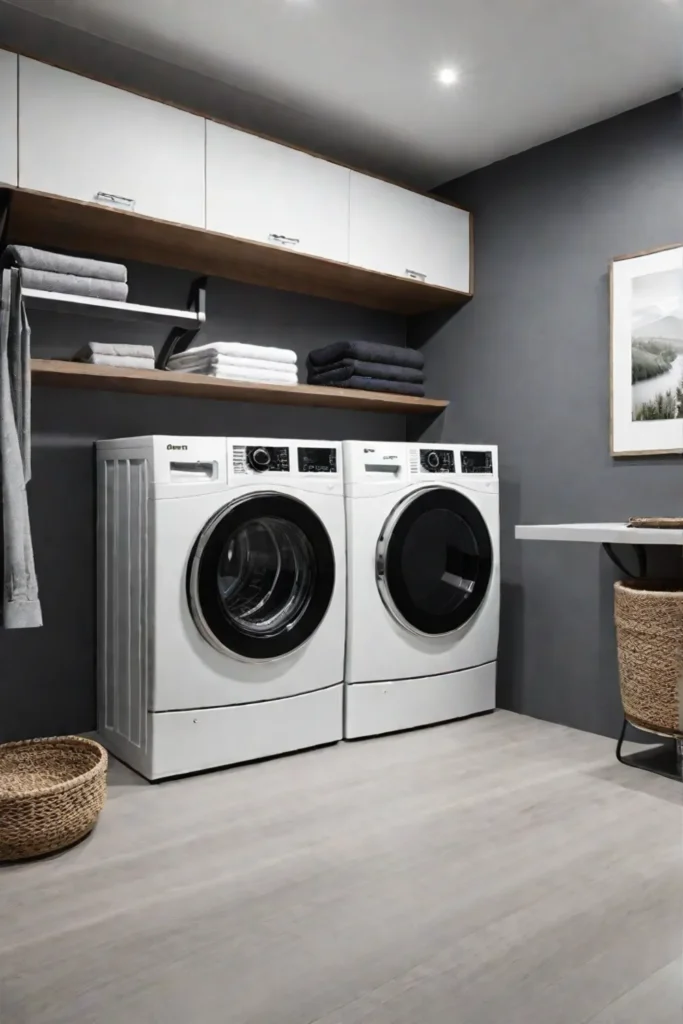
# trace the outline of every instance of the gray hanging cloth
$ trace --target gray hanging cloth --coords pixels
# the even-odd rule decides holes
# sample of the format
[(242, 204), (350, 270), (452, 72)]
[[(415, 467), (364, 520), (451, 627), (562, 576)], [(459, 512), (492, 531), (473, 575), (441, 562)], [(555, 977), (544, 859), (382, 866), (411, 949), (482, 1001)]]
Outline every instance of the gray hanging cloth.
[(31, 410), (30, 331), (22, 296), (19, 270), (3, 269), (0, 294), (0, 489), (2, 508), (3, 550), (3, 584), (2, 625), (7, 629), (42, 627), (42, 614), (38, 594), (30, 527), (26, 487), (31, 475), (31, 439), (30, 432)]

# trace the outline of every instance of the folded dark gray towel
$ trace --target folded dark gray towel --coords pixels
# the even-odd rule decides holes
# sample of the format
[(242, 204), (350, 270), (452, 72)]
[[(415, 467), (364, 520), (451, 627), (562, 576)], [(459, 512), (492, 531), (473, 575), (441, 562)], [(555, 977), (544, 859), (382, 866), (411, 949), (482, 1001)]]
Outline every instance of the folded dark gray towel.
[(308, 384), (320, 384), (347, 379), (353, 376), (371, 377), (377, 379), (400, 381), (417, 384), (423, 384), (425, 380), (424, 371), (413, 368), (347, 358), (335, 363), (319, 367), (308, 365)]
[(411, 349), (374, 342), (362, 341), (339, 341), (315, 350), (309, 353), (308, 360), (313, 367), (321, 367), (331, 363), (336, 363), (345, 358), (350, 358), (399, 366), (411, 367), (415, 369), (422, 369), (424, 365), (424, 357), (421, 352)]
[(97, 299), (102, 299), (125, 302), (128, 294), (128, 284), (112, 281), (39, 270), (21, 268), (20, 273), (21, 283), (24, 288), (74, 295)]
[(323, 386), (385, 392), (421, 397), (425, 394), (424, 387), (420, 385), (401, 381), (391, 381), (382, 379), (359, 376), (353, 376), (344, 380), (331, 382)]
[(127, 283), (127, 269), (124, 265), (85, 258), (59, 254), (22, 245), (8, 245), (3, 256), (3, 264), (12, 263), (22, 268), (58, 273), (123, 283)]

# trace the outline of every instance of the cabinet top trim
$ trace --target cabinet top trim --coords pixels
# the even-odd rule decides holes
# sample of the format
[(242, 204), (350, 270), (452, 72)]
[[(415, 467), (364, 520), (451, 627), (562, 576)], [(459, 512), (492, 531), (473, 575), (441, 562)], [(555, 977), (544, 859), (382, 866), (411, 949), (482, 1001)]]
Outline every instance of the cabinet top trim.
[(360, 167), (349, 165), (328, 156), (306, 148), (254, 130), (224, 119), (200, 109), (187, 106), (174, 101), (147, 92), (111, 79), (100, 78), (91, 73), (76, 68), (68, 64), (52, 59), (46, 59), (29, 50), (0, 47), (0, 51), (14, 53), (22, 57), (113, 87), (155, 102), (159, 102), (174, 108), (257, 137), (284, 147), (291, 149), (368, 176), (463, 211), (472, 217), (471, 212), (453, 201), (430, 192), (425, 192), (403, 182), (392, 179)]

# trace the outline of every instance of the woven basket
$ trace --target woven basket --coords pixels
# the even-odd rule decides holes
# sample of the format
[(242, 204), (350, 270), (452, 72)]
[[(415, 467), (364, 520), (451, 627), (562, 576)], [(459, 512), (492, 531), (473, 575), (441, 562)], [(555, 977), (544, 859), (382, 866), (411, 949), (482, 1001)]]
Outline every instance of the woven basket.
[(633, 724), (648, 731), (675, 736), (683, 735), (681, 696), (683, 692), (683, 582), (676, 580), (634, 580), (615, 583), (615, 612), (621, 695), (625, 717)]
[(9, 743), (0, 746), (0, 860), (17, 860), (54, 852), (77, 842), (92, 830), (106, 799), (107, 752), (97, 742), (80, 737), (68, 736)]

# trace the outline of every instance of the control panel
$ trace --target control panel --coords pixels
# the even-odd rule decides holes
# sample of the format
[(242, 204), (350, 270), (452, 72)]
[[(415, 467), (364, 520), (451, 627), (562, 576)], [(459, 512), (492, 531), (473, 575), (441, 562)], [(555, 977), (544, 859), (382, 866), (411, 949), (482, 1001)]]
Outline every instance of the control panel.
[(246, 463), (254, 472), (290, 472), (289, 447), (247, 446), (246, 451)]
[(298, 464), (299, 472), (304, 473), (337, 473), (337, 451), (333, 448), (309, 447), (300, 447), (298, 450)]
[(491, 451), (481, 450), (473, 451), (461, 450), (461, 469), (464, 474), (493, 474), (493, 459)]
[(422, 472), (437, 473), (454, 473), (456, 469), (455, 464), (454, 452), (451, 450), (446, 450), (420, 449), (420, 466)]

